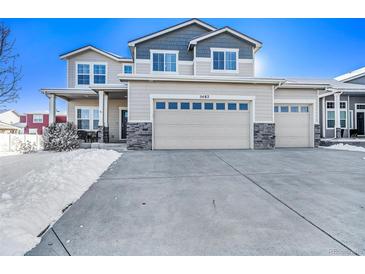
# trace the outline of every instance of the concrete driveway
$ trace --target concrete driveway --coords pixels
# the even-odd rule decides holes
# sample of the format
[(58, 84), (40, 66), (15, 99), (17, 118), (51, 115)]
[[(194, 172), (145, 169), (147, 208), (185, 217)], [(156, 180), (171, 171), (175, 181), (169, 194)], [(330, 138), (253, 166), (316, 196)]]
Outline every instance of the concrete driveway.
[(271, 151), (230, 150), (226, 151), (165, 151), (127, 152), (105, 172), (103, 176), (82, 196), (44, 236), (40, 244), (27, 255), (304, 255), (348, 255), (365, 254), (365, 153), (334, 151), (319, 149), (284, 149)]

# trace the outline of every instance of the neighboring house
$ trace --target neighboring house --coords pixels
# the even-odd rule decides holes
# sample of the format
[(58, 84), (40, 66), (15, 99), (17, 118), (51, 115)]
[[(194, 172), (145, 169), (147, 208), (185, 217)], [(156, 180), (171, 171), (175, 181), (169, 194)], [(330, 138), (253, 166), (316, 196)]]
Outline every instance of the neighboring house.
[[(255, 77), (255, 63), (256, 53), (263, 47), (261, 42), (229, 27), (217, 28), (197, 19), (192, 19), (182, 23), (128, 42), (132, 58), (124, 58), (89, 45), (66, 53), (59, 57), (67, 62), (67, 88), (43, 88), (42, 92), (47, 95), (50, 101), (50, 122), (55, 121), (56, 97), (67, 100), (68, 104), (67, 114), (69, 122), (74, 122), (79, 130), (99, 131), (100, 142), (119, 142), (126, 141), (129, 149), (214, 149), (247, 148), (270, 149), (276, 147), (318, 147), (321, 131), (320, 122), (320, 97), (349, 89), (353, 86), (333, 80), (317, 80)], [(340, 111), (335, 115), (336, 125), (340, 124)]]
[[(20, 116), (20, 122), (25, 124), (24, 131), (25, 134), (37, 134), (42, 135), (43, 133), (44, 128), (48, 126), (49, 124), (49, 114), (47, 113), (41, 113), (39, 112), (35, 113), (28, 113)], [(56, 123), (63, 123), (67, 122), (67, 116), (65, 115), (56, 115)]]
[[(336, 132), (335, 128), (337, 128), (337, 136), (350, 137), (352, 131), (353, 135), (365, 136), (365, 91), (364, 93), (365, 85), (365, 67), (359, 69), (339, 76), (335, 78), (336, 81), (340, 81), (346, 85), (347, 89), (342, 89), (338, 92), (334, 94), (329, 93), (322, 99), (322, 109), (321, 113), (323, 128), (323, 132), (322, 134), (324, 138), (331, 138), (336, 137)], [(337, 98), (340, 120), (339, 126), (335, 126), (335, 114), (336, 100)]]
[(24, 126), (25, 125), (21, 123), (20, 115), (14, 110), (0, 110), (0, 133), (11, 133), (18, 134), (23, 133)]

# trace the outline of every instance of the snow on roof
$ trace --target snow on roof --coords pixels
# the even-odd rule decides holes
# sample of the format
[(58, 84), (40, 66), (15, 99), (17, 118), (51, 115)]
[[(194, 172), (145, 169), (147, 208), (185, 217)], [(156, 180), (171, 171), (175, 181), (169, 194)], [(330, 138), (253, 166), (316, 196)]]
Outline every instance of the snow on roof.
[(88, 45), (81, 47), (71, 51), (65, 53), (60, 55), (61, 60), (62, 59), (65, 59), (76, 54), (89, 50), (92, 50), (107, 57), (111, 58), (117, 61), (133, 62), (132, 61), (132, 59), (124, 57), (122, 57), (116, 54), (100, 49), (92, 45)]
[(335, 80), (344, 82), (347, 81), (355, 79), (361, 77), (361, 76), (365, 76), (365, 67), (363, 67), (358, 69), (342, 75), (336, 77)]
[(335, 89), (350, 90), (354, 90), (365, 91), (365, 86), (363, 85), (354, 84), (348, 83), (344, 83), (334, 79), (326, 78), (323, 79), (319, 78), (286, 78), (286, 81), (285, 85), (315, 85), (331, 88)]

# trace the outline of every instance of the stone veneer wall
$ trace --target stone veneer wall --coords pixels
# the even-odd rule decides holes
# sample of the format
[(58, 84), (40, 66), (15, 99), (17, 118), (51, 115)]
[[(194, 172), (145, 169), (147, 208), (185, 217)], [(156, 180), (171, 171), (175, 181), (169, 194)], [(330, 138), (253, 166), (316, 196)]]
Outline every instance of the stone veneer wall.
[(275, 148), (275, 124), (273, 123), (254, 123), (254, 149), (271, 149)]
[(127, 123), (127, 149), (134, 150), (151, 150), (152, 148), (152, 123), (148, 122), (143, 122), (139, 123)]
[(314, 127), (314, 147), (318, 148), (320, 143), (321, 137), (321, 128), (319, 124), (315, 124)]

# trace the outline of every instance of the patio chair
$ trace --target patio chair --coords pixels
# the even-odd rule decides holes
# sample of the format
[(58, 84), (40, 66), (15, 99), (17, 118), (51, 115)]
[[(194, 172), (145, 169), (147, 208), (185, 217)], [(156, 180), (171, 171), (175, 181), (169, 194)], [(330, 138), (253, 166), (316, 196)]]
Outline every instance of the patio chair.
[(87, 132), (83, 130), (78, 130), (77, 133), (79, 139), (84, 141), (85, 143), (87, 140)]

